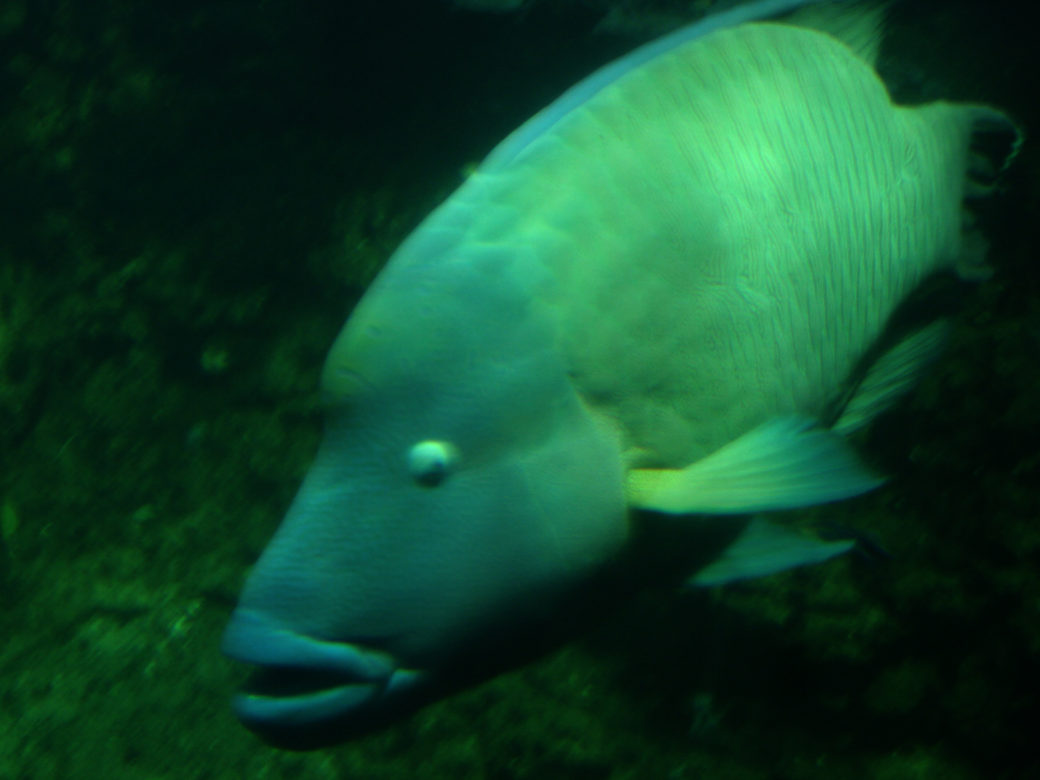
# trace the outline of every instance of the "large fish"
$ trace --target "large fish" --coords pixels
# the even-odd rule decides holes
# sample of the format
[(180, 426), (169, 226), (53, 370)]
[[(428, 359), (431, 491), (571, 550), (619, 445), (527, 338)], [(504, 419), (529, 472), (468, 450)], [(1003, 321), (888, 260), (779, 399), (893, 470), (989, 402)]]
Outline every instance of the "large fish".
[[(947, 270), (970, 274), (982, 267), (982, 243), (964, 225), (964, 201), (1016, 150), (1020, 137), (1011, 120), (989, 106), (946, 104), (894, 106), (873, 67), (881, 14), (863, 6), (811, 6), (785, 22), (757, 21), (806, 3), (766, 2), (734, 9), (645, 46), (580, 83), (498, 145), (477, 171), (404, 242), (363, 298), (331, 349), (322, 378), (328, 423), (321, 448), (280, 529), (252, 571), (223, 640), (225, 653), (262, 671), (234, 700), (244, 723), (275, 744), (311, 747), (371, 729), (460, 684), (475, 661), (493, 670), (524, 637), (537, 637), (551, 617), (583, 615), (585, 602), (655, 560), (664, 574), (685, 565), (691, 583), (719, 583), (827, 559), (850, 547), (765, 521), (759, 513), (851, 497), (877, 485), (843, 439), (898, 396), (940, 342), (941, 326), (925, 325), (893, 339), (892, 313), (929, 277)], [(1004, 152), (989, 169), (972, 144), (980, 134), (1005, 136)]]

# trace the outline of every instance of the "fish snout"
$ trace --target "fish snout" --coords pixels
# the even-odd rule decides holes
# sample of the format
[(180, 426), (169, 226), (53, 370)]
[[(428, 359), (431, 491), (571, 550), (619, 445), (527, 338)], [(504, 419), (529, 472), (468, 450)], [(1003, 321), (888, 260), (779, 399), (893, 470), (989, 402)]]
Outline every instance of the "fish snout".
[(394, 711), (400, 701), (410, 698), (427, 676), (422, 670), (401, 668), (390, 654), (357, 642), (324, 640), (296, 632), (254, 611), (240, 609), (235, 611), (224, 635), (221, 649), (229, 658), (255, 667), (254, 672), (233, 699), (233, 708), (238, 718), (264, 740), (282, 747), (306, 749), (341, 740), (345, 733), (368, 731), (381, 723), (385, 714)]

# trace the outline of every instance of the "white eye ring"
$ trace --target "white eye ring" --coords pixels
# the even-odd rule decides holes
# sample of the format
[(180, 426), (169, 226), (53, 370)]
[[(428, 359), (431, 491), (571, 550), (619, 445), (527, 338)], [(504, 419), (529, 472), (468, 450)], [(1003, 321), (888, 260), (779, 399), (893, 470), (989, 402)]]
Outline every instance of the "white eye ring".
[(409, 471), (414, 480), (425, 487), (433, 487), (441, 484), (448, 475), (457, 458), (457, 451), (451, 443), (434, 440), (426, 440), (417, 443), (410, 448), (407, 457), (407, 462)]

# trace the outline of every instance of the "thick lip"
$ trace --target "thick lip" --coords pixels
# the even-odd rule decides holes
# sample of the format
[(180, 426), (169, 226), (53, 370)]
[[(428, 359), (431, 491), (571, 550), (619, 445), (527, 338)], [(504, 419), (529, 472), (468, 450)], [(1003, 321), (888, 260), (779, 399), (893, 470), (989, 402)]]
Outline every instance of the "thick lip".
[[(247, 726), (259, 731), (282, 730), (338, 722), (346, 726), (353, 716), (361, 716), (369, 712), (384, 711), (405, 694), (417, 689), (427, 676), (423, 671), (398, 669), (383, 683), (350, 683), (306, 691), (270, 694), (256, 688), (246, 688), (233, 696), (232, 705), (236, 716)], [(293, 669), (281, 669), (276, 673), (292, 677)]]
[(238, 608), (233, 615), (223, 637), (222, 650), (228, 657), (258, 668), (233, 700), (234, 712), (245, 724), (253, 728), (294, 727), (327, 722), (386, 701), (414, 688), (426, 676), (422, 671), (398, 668), (391, 654), (353, 642), (333, 642), (299, 634), (252, 610)]
[(342, 675), (347, 680), (375, 683), (389, 678), (396, 666), (394, 659), (387, 653), (352, 642), (334, 642), (311, 637), (297, 633), (256, 612), (239, 608), (233, 614), (222, 641), (222, 651), (232, 659), (262, 667), (288, 667)]

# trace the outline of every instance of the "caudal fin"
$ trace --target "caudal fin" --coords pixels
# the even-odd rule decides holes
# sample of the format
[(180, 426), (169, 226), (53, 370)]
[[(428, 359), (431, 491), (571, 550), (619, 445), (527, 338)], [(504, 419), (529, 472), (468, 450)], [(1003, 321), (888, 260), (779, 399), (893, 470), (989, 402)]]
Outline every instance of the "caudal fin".
[(962, 219), (962, 237), (961, 250), (956, 265), (957, 273), (966, 280), (986, 279), (991, 272), (985, 261), (989, 243), (975, 227), (973, 203), (992, 194), (997, 188), (1000, 175), (1008, 168), (1024, 141), (1024, 132), (1008, 116), (993, 108), (981, 105), (969, 105), (960, 107), (969, 132), (964, 179)]

